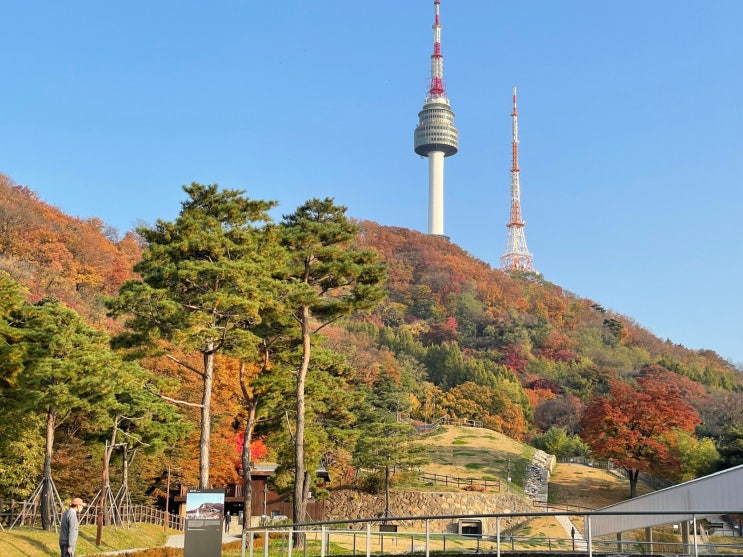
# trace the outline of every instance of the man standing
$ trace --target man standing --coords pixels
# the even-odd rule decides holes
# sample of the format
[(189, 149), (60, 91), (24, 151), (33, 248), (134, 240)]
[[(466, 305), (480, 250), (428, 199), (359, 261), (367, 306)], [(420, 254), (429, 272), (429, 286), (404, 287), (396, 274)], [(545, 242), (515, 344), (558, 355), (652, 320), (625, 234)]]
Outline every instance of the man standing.
[(61, 553), (61, 557), (74, 557), (76, 543), (78, 536), (78, 522), (77, 513), (80, 512), (85, 505), (81, 498), (73, 498), (69, 509), (64, 512), (61, 519), (59, 542)]

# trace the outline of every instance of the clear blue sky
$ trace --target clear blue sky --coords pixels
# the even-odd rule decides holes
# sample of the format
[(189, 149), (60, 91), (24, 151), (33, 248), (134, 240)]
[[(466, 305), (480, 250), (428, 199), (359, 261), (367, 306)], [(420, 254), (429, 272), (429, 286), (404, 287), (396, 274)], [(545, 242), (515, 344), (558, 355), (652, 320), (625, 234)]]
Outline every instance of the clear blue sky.
[[(427, 231), (427, 163), (413, 153), (413, 130), (428, 87), (433, 15), (433, 0), (153, 1), (11, 1), (4, 3), (0, 53), (4, 79), (0, 92), (0, 171), (73, 216), (100, 218), (124, 232), (141, 222), (175, 218), (184, 198), (181, 185), (194, 181), (247, 190), (249, 197), (280, 201), (278, 217), (312, 197), (333, 196), (354, 218)], [(522, 202), (528, 244), (538, 270), (551, 281), (633, 319), (660, 337), (695, 349), (708, 348), (735, 362), (743, 362), (743, 246), (742, 192), (743, 154), (743, 1), (561, 1), (441, 0), (445, 80), (460, 133), (460, 154), (445, 161), (445, 233), (472, 255), (497, 267), (505, 246), (510, 187), (511, 87), (519, 90)]]

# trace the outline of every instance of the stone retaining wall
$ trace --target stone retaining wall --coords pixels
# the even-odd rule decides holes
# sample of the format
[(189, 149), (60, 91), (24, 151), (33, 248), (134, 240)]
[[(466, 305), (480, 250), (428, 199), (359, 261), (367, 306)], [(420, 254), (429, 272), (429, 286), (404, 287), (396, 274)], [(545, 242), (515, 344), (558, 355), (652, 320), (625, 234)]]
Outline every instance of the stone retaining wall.
[(548, 486), (549, 478), (555, 463), (555, 457), (541, 450), (537, 449), (534, 453), (532, 460), (527, 466), (526, 473), (526, 479), (524, 487), (524, 491), (525, 495), (534, 501), (545, 503), (548, 501)]
[[(503, 513), (534, 512), (534, 508), (529, 501), (513, 494), (490, 494), (470, 492), (440, 492), (394, 491), (390, 493), (390, 512), (393, 517), (432, 515), (469, 515)], [(350, 490), (335, 490), (330, 493), (325, 505), (325, 520), (363, 519), (383, 516), (385, 503), (383, 494), (371, 494)], [(456, 519), (430, 520), (430, 532), (459, 532), (459, 525)], [(421, 520), (401, 521), (392, 519), (402, 530), (425, 531), (425, 521)], [(500, 525), (501, 533), (523, 522), (523, 518), (502, 517)], [(482, 528), (484, 534), (494, 534), (496, 530), (496, 518), (483, 519)]]

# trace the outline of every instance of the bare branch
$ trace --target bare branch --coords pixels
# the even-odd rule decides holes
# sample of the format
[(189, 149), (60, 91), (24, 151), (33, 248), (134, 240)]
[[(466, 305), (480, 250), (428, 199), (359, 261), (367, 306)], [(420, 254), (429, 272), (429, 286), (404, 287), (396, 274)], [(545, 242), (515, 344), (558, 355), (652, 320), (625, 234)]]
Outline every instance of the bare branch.
[(167, 401), (175, 404), (179, 404), (188, 406), (192, 407), (203, 408), (203, 405), (199, 403), (194, 403), (186, 401), (175, 399), (158, 393), (157, 396)]
[(169, 354), (165, 355), (169, 359), (191, 371), (192, 371), (201, 377), (204, 377), (204, 373), (186, 362), (180, 360)]

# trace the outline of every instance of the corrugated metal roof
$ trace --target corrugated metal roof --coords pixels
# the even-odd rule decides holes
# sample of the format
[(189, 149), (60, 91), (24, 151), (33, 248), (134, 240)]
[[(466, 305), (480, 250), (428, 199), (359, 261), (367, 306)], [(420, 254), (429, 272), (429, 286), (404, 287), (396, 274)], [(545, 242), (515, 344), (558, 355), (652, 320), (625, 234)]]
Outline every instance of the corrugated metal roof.
[(743, 513), (743, 465), (713, 474), (638, 497), (597, 510), (596, 512), (627, 513), (680, 511), (680, 514), (632, 514), (603, 516), (591, 515), (591, 536), (599, 536), (688, 520), (719, 514)]

